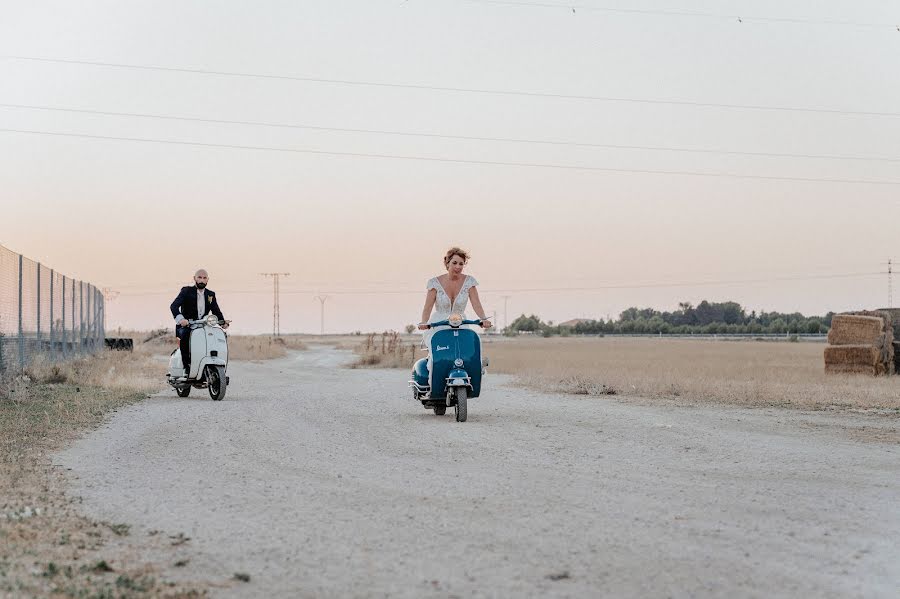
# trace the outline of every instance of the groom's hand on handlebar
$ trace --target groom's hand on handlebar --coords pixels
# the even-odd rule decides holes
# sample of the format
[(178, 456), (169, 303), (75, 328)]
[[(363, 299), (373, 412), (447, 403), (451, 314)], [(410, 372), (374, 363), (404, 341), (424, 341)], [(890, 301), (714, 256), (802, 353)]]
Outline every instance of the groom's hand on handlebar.
[(181, 319), (178, 324), (179, 324), (179, 326), (185, 327), (189, 325), (189, 321), (186, 319)]

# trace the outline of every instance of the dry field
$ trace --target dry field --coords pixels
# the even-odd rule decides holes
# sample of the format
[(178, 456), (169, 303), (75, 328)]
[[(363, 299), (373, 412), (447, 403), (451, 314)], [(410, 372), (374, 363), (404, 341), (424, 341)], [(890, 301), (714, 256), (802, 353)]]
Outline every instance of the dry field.
[[(161, 355), (167, 345), (157, 340), (137, 345), (134, 352), (108, 352), (63, 364), (36, 363), (26, 375), (0, 383), (0, 597), (197, 597), (205, 594), (200, 585), (165, 582), (163, 569), (173, 568), (177, 559), (172, 539), (161, 533), (151, 538), (135, 538), (126, 524), (92, 521), (78, 513), (79, 498), (67, 496), (63, 472), (49, 461), (51, 454), (81, 434), (100, 424), (107, 413), (139, 400), (160, 387)], [(149, 550), (171, 561), (161, 566), (140, 557)]]
[(412, 338), (393, 332), (385, 332), (380, 334), (372, 333), (364, 336), (362, 341), (351, 345), (358, 356), (357, 360), (352, 364), (350, 368), (399, 368), (410, 369), (417, 358), (426, 356), (425, 352), (417, 352), (422, 337), (416, 336)]
[[(844, 408), (900, 410), (900, 377), (876, 377), (861, 375), (824, 374), (823, 344), (802, 342), (695, 340), (640, 338), (512, 337), (484, 336), (483, 354), (490, 359), (489, 372), (514, 375), (520, 384), (545, 391), (582, 395), (613, 395), (626, 397), (675, 400), (683, 403), (708, 402), (749, 406), (778, 406), (813, 409)], [(418, 335), (392, 337), (378, 334), (361, 338), (349, 336), (328, 338), (326, 342), (337, 347), (353, 349), (359, 357), (351, 367), (410, 368), (415, 358), (426, 354), (418, 350), (420, 339)]]
[(277, 338), (267, 335), (249, 336), (229, 335), (228, 340), (229, 359), (252, 361), (272, 359), (283, 357), (291, 350), (303, 350), (306, 346), (298, 335), (285, 335)]
[(515, 375), (522, 384), (543, 390), (584, 395), (616, 395), (693, 402), (711, 402), (749, 406), (781, 406), (812, 409), (845, 408), (900, 410), (900, 376), (882, 377), (824, 374), (823, 345), (816, 343), (656, 339), (648, 338), (520, 338), (491, 338), (483, 347), (484, 354), (490, 358), (490, 372)]

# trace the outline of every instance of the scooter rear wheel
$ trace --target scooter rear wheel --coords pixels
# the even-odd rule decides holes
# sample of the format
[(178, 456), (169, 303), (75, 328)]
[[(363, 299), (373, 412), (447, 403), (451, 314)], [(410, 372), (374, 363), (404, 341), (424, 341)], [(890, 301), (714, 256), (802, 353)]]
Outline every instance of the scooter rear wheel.
[(176, 392), (179, 397), (183, 398), (189, 396), (191, 389), (191, 385), (186, 385), (182, 387), (176, 387)]
[(465, 422), (467, 419), (467, 388), (461, 387), (456, 389), (456, 394), (455, 413), (457, 422)]
[(442, 416), (446, 414), (446, 406), (434, 406), (433, 409), (435, 415)]

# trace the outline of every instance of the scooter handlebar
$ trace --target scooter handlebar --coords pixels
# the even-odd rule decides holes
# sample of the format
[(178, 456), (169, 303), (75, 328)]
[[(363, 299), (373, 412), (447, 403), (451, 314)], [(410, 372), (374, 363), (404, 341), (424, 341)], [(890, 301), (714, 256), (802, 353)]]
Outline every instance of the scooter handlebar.
[[(193, 320), (188, 320), (189, 326), (193, 327), (197, 326), (201, 326), (209, 323), (208, 319), (204, 318), (203, 319)], [(229, 324), (233, 321), (228, 320), (220, 319), (216, 321), (218, 325)]]
[[(444, 320), (436, 322), (427, 324), (428, 329), (434, 328), (440, 326), (451, 326), (448, 320)], [(476, 325), (483, 326), (483, 321), (480, 319), (476, 319), (474, 320), (463, 320), (460, 324), (460, 326), (465, 325)]]

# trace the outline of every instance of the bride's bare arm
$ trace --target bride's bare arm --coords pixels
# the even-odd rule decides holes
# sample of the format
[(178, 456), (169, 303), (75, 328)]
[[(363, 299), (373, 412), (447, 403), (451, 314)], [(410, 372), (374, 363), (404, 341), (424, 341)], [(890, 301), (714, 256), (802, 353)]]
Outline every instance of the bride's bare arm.
[(493, 325), (486, 316), (480, 300), (480, 298), (476, 287), (471, 287), (469, 290), (469, 296), (473, 309), (480, 319), (485, 322), (483, 324), (485, 328), (489, 328)]
[(427, 323), (436, 301), (437, 290), (433, 288), (428, 290), (419, 326), (420, 329), (425, 329), (425, 323)]

